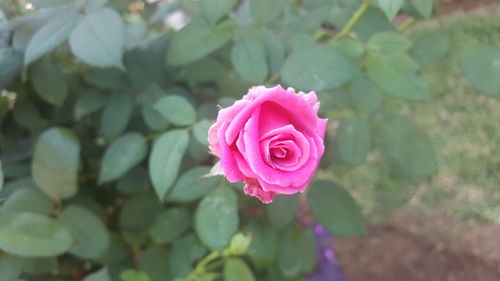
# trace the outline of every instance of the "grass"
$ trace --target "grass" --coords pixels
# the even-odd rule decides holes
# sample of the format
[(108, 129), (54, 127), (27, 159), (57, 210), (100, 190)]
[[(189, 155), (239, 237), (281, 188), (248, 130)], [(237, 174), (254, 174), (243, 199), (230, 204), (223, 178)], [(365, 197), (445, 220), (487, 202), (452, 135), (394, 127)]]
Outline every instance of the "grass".
[[(427, 182), (417, 185), (412, 184), (406, 185), (389, 177), (385, 167), (379, 164), (377, 151), (368, 156), (367, 164), (354, 168), (337, 179), (351, 189), (369, 217), (377, 219), (405, 201), (407, 208), (439, 211), (449, 215), (461, 218), (471, 218), (500, 223), (500, 101), (481, 95), (471, 87), (464, 77), (454, 53), (440, 64), (422, 69), (423, 73), (429, 84), (434, 99), (428, 103), (415, 104), (394, 102), (400, 112), (409, 117), (426, 130), (438, 153), (439, 173)], [(412, 36), (437, 30), (453, 33), (460, 31), (500, 50), (500, 6), (493, 9), (486, 9), (470, 14), (458, 14), (444, 17), (439, 20), (418, 24), (407, 32)]]

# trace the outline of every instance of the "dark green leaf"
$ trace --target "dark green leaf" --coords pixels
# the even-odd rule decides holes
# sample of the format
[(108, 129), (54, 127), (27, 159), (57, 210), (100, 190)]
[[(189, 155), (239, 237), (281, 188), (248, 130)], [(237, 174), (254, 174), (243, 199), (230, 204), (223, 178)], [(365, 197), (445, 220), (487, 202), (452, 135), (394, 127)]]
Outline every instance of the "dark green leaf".
[(39, 96), (47, 102), (53, 105), (58, 106), (62, 105), (68, 93), (68, 89), (64, 75), (61, 70), (56, 64), (44, 61), (31, 65), (30, 74), (32, 82)]
[(0, 280), (11, 281), (18, 280), (18, 278), (21, 274), (23, 269), (23, 261), (21, 258), (12, 256), (8, 256), (4, 258), (3, 257), (0, 261)]
[(110, 97), (106, 106), (101, 116), (100, 133), (109, 140), (113, 140), (123, 133), (127, 126), (131, 117), (133, 108), (133, 101), (131, 96), (122, 92), (121, 94), (115, 94)]
[(401, 8), (403, 4), (404, 0), (376, 0), (378, 1), (378, 5), (384, 12), (389, 20), (392, 21)]
[(274, 201), (267, 205), (267, 212), (269, 220), (272, 225), (277, 228), (282, 228), (286, 226), (292, 222), (295, 217), (297, 213), (299, 202), (299, 195), (297, 194), (295, 195), (277, 195)]
[(170, 281), (172, 280), (168, 265), (169, 257), (167, 249), (165, 247), (152, 245), (148, 247), (144, 252), (142, 259), (139, 264), (139, 269), (147, 273), (152, 281)]
[(80, 145), (78, 140), (74, 133), (66, 129), (54, 127), (44, 131), (39, 137), (35, 145), (32, 164), (32, 172), (34, 181), (38, 187), (52, 198), (57, 199), (65, 199), (71, 197), (76, 194), (78, 187), (78, 177), (77, 177), (80, 154)]
[(207, 252), (195, 235), (189, 233), (188, 235), (177, 241), (173, 244), (171, 251), (169, 253), (169, 260), (168, 258), (170, 272), (172, 273), (172, 277), (177, 278), (184, 278), (191, 272), (192, 268), (192, 263), (196, 260), (202, 256)]
[(203, 23), (191, 23), (175, 34), (168, 50), (166, 59), (167, 64), (176, 66), (188, 64), (204, 57), (210, 53), (221, 47), (230, 40), (234, 27), (231, 23), (223, 23), (213, 28), (210, 27)]
[(317, 181), (312, 184), (307, 194), (308, 205), (316, 220), (333, 233), (339, 236), (346, 236), (361, 235), (365, 233), (365, 229), (364, 227), (360, 209), (354, 200), (344, 188), (331, 181)]
[(270, 265), (275, 261), (277, 240), (278, 239), (277, 232), (273, 229), (264, 224), (255, 221), (251, 221), (245, 228), (245, 232), (252, 236), (251, 244), (248, 250), (248, 254), (251, 260), (256, 267), (260, 269), (263, 269)]
[(372, 113), (378, 110), (382, 106), (384, 98), (383, 93), (371, 80), (365, 79), (359, 79), (352, 82), (350, 89), (351, 95), (350, 95), (352, 103), (358, 111), (368, 113)]
[(160, 114), (173, 124), (177, 126), (186, 126), (194, 124), (196, 120), (196, 111), (186, 98), (179, 95), (171, 95), (160, 98), (156, 103), (154, 107)]
[(460, 64), (464, 73), (471, 85), (485, 95), (500, 99), (500, 52), (492, 47), (477, 42), (470, 39), (468, 40), (464, 39), (463, 41), (464, 46), (459, 55)]
[(277, 262), (280, 270), (283, 275), (287, 277), (293, 277), (298, 275), (302, 270), (304, 262), (302, 254), (301, 243), (301, 233), (296, 229), (290, 228), (280, 233), (280, 238), (278, 241)]
[(108, 272), (108, 269), (104, 267), (98, 271), (87, 275), (82, 281), (111, 281), (111, 279)]
[(210, 172), (210, 167), (204, 166), (199, 166), (190, 169), (182, 174), (179, 178), (168, 197), (168, 200), (175, 202), (188, 202), (196, 200), (200, 198), (214, 190), (221, 179), (216, 177), (202, 178), (202, 177)]
[(212, 24), (216, 24), (219, 20), (230, 12), (237, 2), (237, 0), (199, 0), (201, 10), (204, 16), (208, 21), (208, 22)]
[(252, 38), (244, 36), (236, 42), (231, 51), (231, 61), (238, 74), (245, 80), (251, 83), (260, 84), (265, 80), (268, 74), (268, 66), (266, 60), (266, 54), (263, 45), (258, 41), (252, 39)]
[(149, 281), (151, 280), (148, 275), (148, 274), (144, 272), (131, 269), (130, 269), (123, 271), (120, 275), (121, 281)]
[(147, 126), (151, 129), (157, 131), (162, 131), (168, 128), (170, 124), (168, 120), (154, 107), (155, 103), (162, 97), (166, 95), (166, 94), (160, 87), (153, 83), (147, 90), (143, 92), (143, 101), (142, 112), (143, 118)]
[(407, 56), (402, 54), (396, 55), (372, 54), (367, 57), (366, 62), (367, 71), (370, 77), (378, 86), (389, 94), (393, 96), (409, 100), (414, 100), (419, 101), (429, 99), (429, 94), (427, 86), (423, 79), (416, 74), (418, 66), (412, 59)]
[(409, 40), (402, 36), (394, 32), (380, 32), (371, 37), (366, 46), (373, 51), (390, 53), (403, 52), (410, 48), (412, 44)]
[(129, 172), (117, 181), (117, 188), (120, 192), (128, 194), (132, 194), (144, 192), (150, 190), (151, 186), (150, 187), (149, 175), (147, 169), (141, 166), (137, 166), (139, 167), (134, 168)]
[(228, 244), (231, 238), (236, 231), (238, 226), (239, 220), (237, 209), (237, 200), (236, 195), (230, 188), (218, 188), (205, 197), (200, 203), (196, 211), (195, 226), (197, 233), (204, 244), (216, 251), (222, 251)]
[(23, 57), (21, 53), (10, 48), (2, 48), (0, 51), (0, 65), (2, 66), (0, 69), (0, 88), (5, 88), (18, 74), (22, 67), (23, 63)]
[(132, 232), (143, 231), (147, 232), (147, 231), (154, 221), (155, 216), (162, 210), (162, 207), (156, 198), (152, 195), (141, 195), (130, 199), (126, 202), (121, 211), (119, 219), (119, 224), (123, 232), (128, 231)]
[(100, 67), (115, 67), (123, 69), (122, 56), (124, 51), (125, 37), (125, 26), (121, 17), (117, 12), (109, 8), (102, 8), (86, 15), (74, 29), (71, 34), (69, 42), (72, 51), (75, 56), (85, 62), (93, 66)]
[(57, 256), (69, 250), (73, 242), (70, 232), (53, 219), (45, 216), (33, 213), (20, 213), (9, 214), (0, 216), (0, 248), (4, 251), (15, 255), (27, 257)]
[(34, 35), (29, 42), (26, 48), (24, 60), (24, 64), (27, 65), (34, 61), (61, 45), (69, 36), (73, 29), (82, 17), (78, 14), (70, 11), (52, 19), (42, 26)]
[(18, 212), (24, 212), (37, 213), (43, 215), (49, 215), (53, 208), (53, 204), (49, 197), (37, 190), (32, 188), (20, 188), (13, 192), (1, 206), (1, 214), (13, 213)]
[(78, 120), (87, 115), (98, 111), (106, 106), (108, 100), (108, 96), (98, 92), (94, 91), (83, 91), (79, 93), (79, 97), (75, 105), (74, 113), (74, 117)]
[(176, 239), (186, 231), (191, 225), (191, 216), (188, 210), (181, 208), (171, 208), (166, 211), (164, 211), (156, 215), (154, 223), (150, 229), (150, 234), (153, 239), (156, 243), (167, 243), (171, 242)]
[(102, 159), (99, 177), (99, 182), (102, 183), (118, 179), (124, 175), (144, 159), (147, 153), (147, 144), (145, 139), (140, 133), (127, 133), (119, 138), (111, 144), (106, 151)]
[(307, 228), (302, 230), (300, 234), (300, 247), (302, 254), (303, 259), (302, 272), (304, 273), (308, 273), (314, 270), (316, 263), (317, 253), (316, 238), (314, 233), (311, 228)]
[(284, 9), (288, 5), (282, 0), (251, 0), (250, 3), (250, 8), (252, 16), (255, 21), (259, 23), (264, 24), (275, 18), (281, 14)]
[(353, 64), (339, 52), (331, 48), (317, 46), (313, 48), (300, 48), (292, 53), (285, 62), (283, 69), (283, 78), (284, 82), (293, 87), (304, 90), (314, 90), (318, 91), (337, 88), (347, 83), (354, 78), (359, 73)]
[(149, 170), (152, 183), (158, 198), (163, 201), (168, 191), (176, 179), (179, 171), (179, 167), (187, 148), (189, 140), (189, 135), (187, 131), (183, 130), (174, 130), (165, 133), (156, 140), (153, 145), (149, 160)]
[(66, 207), (63, 213), (58, 217), (58, 221), (69, 230), (71, 234), (75, 239), (76, 243), (70, 250), (71, 253), (77, 256), (85, 259), (98, 257), (104, 253), (108, 249), (110, 242), (108, 231), (99, 218), (93, 213), (87, 209), (76, 205), (71, 205)]
[(105, 252), (100, 256), (94, 259), (98, 262), (104, 264), (115, 264), (121, 262), (126, 259), (131, 255), (130, 247), (122, 240), (121, 235), (115, 234), (110, 234), (110, 241), (109, 246), (106, 252)]
[(346, 163), (352, 165), (358, 165), (364, 162), (369, 151), (370, 151), (372, 143), (371, 125), (363, 118), (350, 118), (341, 120), (339, 131), (337, 137), (339, 152), (342, 160)]
[(126, 89), (128, 85), (127, 77), (126, 77), (125, 73), (115, 68), (92, 68), (84, 73), (84, 79), (89, 83), (95, 86), (100, 87), (106, 89), (118, 90), (122, 89)]
[(413, 48), (410, 51), (411, 56), (422, 66), (428, 66), (439, 62), (449, 53), (451, 45), (450, 42), (449, 37), (445, 34), (437, 32), (429, 32), (431, 33), (426, 33), (418, 38), (414, 44)]
[(0, 193), (3, 188), (4, 182), (4, 175), (3, 170), (2, 163), (0, 160)]
[(231, 258), (227, 260), (224, 266), (224, 271), (223, 273), (225, 281), (254, 281), (255, 279), (252, 272), (246, 263), (242, 260), (238, 258)]

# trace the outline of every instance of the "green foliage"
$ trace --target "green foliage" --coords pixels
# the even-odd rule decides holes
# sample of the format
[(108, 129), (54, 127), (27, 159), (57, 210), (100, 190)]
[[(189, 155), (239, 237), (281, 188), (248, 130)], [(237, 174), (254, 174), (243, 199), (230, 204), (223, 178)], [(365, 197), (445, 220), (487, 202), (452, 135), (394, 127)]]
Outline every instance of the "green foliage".
[[(0, 220), (0, 281), (44, 277), (54, 279), (53, 273), (88, 272), (84, 281), (171, 281), (177, 278), (193, 280), (299, 280), (316, 266), (315, 237), (310, 229), (300, 227), (298, 221), (309, 210), (313, 218), (338, 235), (358, 235), (364, 232), (362, 211), (346, 189), (329, 180), (351, 174), (353, 166), (377, 174), (377, 195), (384, 204), (407, 193), (407, 183), (420, 183), (437, 173), (437, 154), (424, 130), (406, 117), (393, 113), (403, 101), (425, 101), (435, 96), (436, 89), (429, 88), (420, 71), (455, 57), (472, 87), (488, 97), (499, 98), (499, 53), (495, 48), (462, 35), (437, 32), (413, 38), (391, 23), (398, 12), (418, 19), (429, 18), (436, 12), (434, 0), (386, 0), (371, 1), (189, 0), (160, 3), (97, 0), (81, 1), (55, 0), (33, 0), (34, 10), (21, 10), (19, 5), (5, 10), (6, 21), (0, 20)], [(254, 199), (243, 195), (239, 186), (227, 183), (223, 177), (207, 177), (215, 160), (208, 153), (208, 131), (217, 115), (217, 106), (226, 107), (245, 94), (250, 86), (260, 84), (271, 86), (278, 84), (301, 91), (316, 90), (321, 102), (320, 115), (330, 120), (326, 135), (326, 151), (320, 166), (320, 180), (312, 183), (306, 194), (277, 195), (273, 203), (263, 206)]]

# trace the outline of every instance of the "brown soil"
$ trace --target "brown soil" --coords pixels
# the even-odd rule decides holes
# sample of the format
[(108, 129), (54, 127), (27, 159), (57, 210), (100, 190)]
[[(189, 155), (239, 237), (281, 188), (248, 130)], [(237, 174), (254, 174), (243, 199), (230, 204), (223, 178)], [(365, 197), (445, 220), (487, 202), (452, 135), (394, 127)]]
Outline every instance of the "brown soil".
[(441, 216), (421, 214), (398, 214), (385, 224), (369, 227), (368, 235), (358, 238), (338, 238), (335, 242), (335, 253), (343, 265), (343, 271), (349, 281), (500, 281), (500, 226), (455, 221)]
[(445, 14), (453, 12), (464, 11), (464, 12), (473, 10), (477, 9), (481, 7), (486, 7), (490, 5), (496, 5), (500, 4), (500, 0), (440, 0), (439, 3), (440, 11)]

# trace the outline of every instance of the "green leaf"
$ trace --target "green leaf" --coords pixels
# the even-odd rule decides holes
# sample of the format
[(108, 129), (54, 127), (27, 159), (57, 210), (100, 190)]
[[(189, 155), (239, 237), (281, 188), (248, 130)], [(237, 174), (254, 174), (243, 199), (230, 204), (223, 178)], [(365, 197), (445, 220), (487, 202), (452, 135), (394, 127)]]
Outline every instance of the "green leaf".
[(145, 139), (140, 133), (127, 133), (119, 138), (111, 144), (106, 151), (102, 159), (99, 177), (99, 183), (103, 183), (115, 180), (123, 176), (124, 175), (143, 160), (147, 153), (148, 147)]
[(364, 48), (363, 42), (353, 39), (347, 38), (340, 41), (338, 41), (332, 42), (330, 46), (335, 49), (350, 57), (359, 57), (363, 55), (365, 51)]
[(176, 66), (188, 64), (202, 58), (226, 44), (231, 38), (234, 27), (231, 23), (222, 23), (217, 26), (212, 28), (203, 23), (198, 23), (194, 22), (189, 24), (180, 31), (174, 35), (167, 53), (166, 61), (168, 65)]
[(257, 23), (265, 24), (278, 16), (282, 13), (284, 9), (287, 5), (284, 0), (251, 0), (250, 3), (250, 10), (253, 18)]
[(108, 270), (107, 268), (103, 268), (93, 273), (87, 275), (82, 281), (111, 281), (111, 279), (109, 275)]
[(276, 73), (280, 71), (284, 62), (285, 58), (285, 48), (284, 44), (279, 35), (272, 31), (263, 29), (257, 31), (260, 36), (260, 40), (264, 47), (266, 55), (267, 63), (268, 61), (270, 73)]
[(119, 224), (123, 232), (124, 231), (147, 231), (154, 221), (155, 216), (162, 210), (162, 206), (154, 196), (155, 195), (141, 195), (133, 197), (126, 202), (121, 211), (119, 219)]
[(139, 263), (139, 269), (144, 272), (154, 281), (170, 281), (172, 280), (170, 272), (168, 265), (169, 259), (169, 255), (170, 247), (168, 251), (164, 246), (151, 245), (144, 252), (141, 260)]
[(410, 54), (420, 65), (425, 66), (429, 66), (439, 62), (448, 55), (451, 47), (450, 41), (448, 35), (438, 32), (427, 32), (418, 38), (414, 44), (413, 48), (410, 50)]
[(193, 135), (195, 140), (200, 144), (206, 146), (208, 146), (208, 131), (212, 125), (214, 123), (204, 119), (196, 123), (193, 127)]
[(342, 160), (346, 163), (352, 165), (357, 165), (361, 164), (365, 161), (366, 157), (372, 146), (372, 139), (371, 126), (365, 119), (354, 117), (355, 118), (344, 119), (341, 121), (339, 131), (337, 137), (339, 152)]
[(127, 269), (120, 274), (120, 277), (122, 281), (150, 281), (150, 279), (147, 273), (144, 272), (131, 269)]
[(239, 220), (237, 209), (237, 201), (236, 194), (230, 188), (218, 188), (205, 197), (200, 203), (196, 211), (195, 226), (196, 231), (202, 242), (215, 251), (222, 251), (228, 244), (231, 238), (236, 231), (238, 226)]
[(101, 117), (100, 132), (106, 139), (111, 140), (116, 138), (121, 135), (126, 128), (128, 124), (132, 114), (133, 106), (133, 100), (131, 96), (125, 93), (121, 93), (119, 94), (115, 94), (110, 97)]
[(372, 113), (378, 110), (382, 106), (384, 98), (383, 93), (371, 80), (365, 79), (358, 79), (353, 81), (350, 87), (350, 97), (353, 104), (358, 111), (366, 113)]
[(89, 13), (99, 9), (105, 5), (108, 1), (106, 0), (86, 0), (84, 4), (84, 8), (86, 13)]
[(8, 253), (25, 257), (40, 257), (57, 256), (69, 250), (73, 242), (70, 232), (53, 219), (42, 215), (31, 213), (21, 213), (9, 214), (0, 216), (0, 249)]
[(72, 197), (77, 193), (78, 185), (78, 168), (80, 157), (80, 144), (75, 134), (67, 129), (61, 128), (53, 127), (46, 130), (38, 137), (34, 150), (32, 164), (32, 172), (34, 181), (39, 188), (52, 198), (57, 199), (64, 199)]
[(122, 262), (131, 256), (130, 246), (123, 241), (121, 235), (110, 233), (110, 241), (108, 249), (99, 257), (92, 259), (102, 264), (116, 264)]
[(380, 32), (371, 37), (367, 44), (368, 48), (374, 51), (380, 52), (391, 53), (403, 52), (409, 49), (412, 45), (411, 41), (400, 35), (394, 32)]
[(237, 2), (237, 0), (199, 0), (201, 10), (204, 16), (210, 24), (217, 24), (218, 20), (230, 13), (233, 8)]
[(163, 201), (168, 191), (176, 179), (178, 174), (180, 165), (186, 151), (189, 141), (189, 135), (187, 131), (183, 130), (173, 130), (163, 134), (154, 142), (149, 161), (149, 170), (152, 183), (156, 193), (161, 202)]
[(433, 9), (435, 4), (435, 0), (411, 0), (411, 1), (413, 5), (416, 9), (423, 17), (427, 19), (431, 17)]
[(29, 188), (21, 188), (14, 191), (1, 206), (0, 210), (1, 214), (5, 214), (18, 212), (22, 212), (37, 213), (43, 215), (49, 215), (53, 208), (53, 204), (51, 200), (46, 195), (35, 189)]
[(254, 281), (256, 280), (251, 270), (245, 262), (239, 258), (231, 258), (227, 260), (224, 266), (224, 271), (223, 273), (225, 281)]
[(0, 262), (0, 280), (11, 281), (18, 280), (23, 270), (23, 264), (24, 266), (23, 259), (22, 259), (18, 257), (11, 256), (7, 256), (7, 257), (1, 259)]
[(404, 176), (416, 179), (426, 178), (436, 173), (437, 167), (436, 153), (429, 139), (424, 131), (411, 121), (401, 116), (391, 114), (387, 114), (382, 118), (383, 124), (378, 131), (382, 138), (382, 144), (384, 155), (393, 169), (394, 169)]
[(117, 189), (121, 192), (126, 194), (130, 194), (141, 193), (151, 189), (149, 178), (149, 175), (147, 169), (141, 166), (139, 166), (134, 168), (129, 172), (117, 181)]
[(29, 275), (33, 275), (50, 274), (54, 272), (59, 266), (58, 262), (57, 257), (44, 257), (40, 258), (22, 258), (23, 266), (23, 273)]
[(154, 223), (150, 229), (150, 234), (153, 240), (157, 243), (169, 243), (176, 239), (186, 231), (191, 225), (191, 216), (188, 210), (181, 208), (171, 208), (166, 211), (160, 213), (156, 215)]
[[(373, 35), (379, 32), (388, 31), (394, 31), (395, 29), (391, 21), (389, 21), (387, 17), (382, 10), (374, 6), (370, 6), (366, 11), (361, 18), (353, 28), (352, 30), (360, 39), (364, 41), (368, 41)], [(348, 17), (345, 19), (346, 23), (351, 14), (347, 14)]]
[(32, 3), (35, 7), (39, 8), (43, 8), (59, 6), (67, 4), (72, 3), (72, 0), (33, 0), (29, 2)]
[(154, 106), (157, 111), (170, 122), (174, 125), (179, 126), (186, 126), (194, 124), (196, 120), (196, 112), (194, 108), (189, 101), (185, 98), (179, 95), (169, 95), (158, 100)]
[(293, 277), (298, 275), (302, 270), (304, 262), (302, 254), (301, 243), (301, 233), (296, 229), (287, 229), (280, 233), (280, 238), (278, 241), (277, 262), (280, 270), (283, 275), (287, 277)]
[(404, 0), (376, 0), (378, 1), (378, 5), (386, 15), (389, 20), (392, 21), (401, 8), (403, 4)]
[(22, 53), (10, 48), (2, 48), (0, 51), (0, 65), (3, 65), (0, 69), (0, 88), (4, 88), (9, 85), (9, 84), (18, 74), (22, 67), (23, 63), (23, 58)]
[(314, 270), (316, 265), (317, 251), (316, 238), (314, 233), (311, 228), (307, 228), (302, 230), (300, 234), (300, 248), (302, 255), (303, 260), (302, 271), (304, 273), (309, 273)]
[(79, 96), (76, 102), (74, 112), (74, 116), (76, 120), (80, 120), (83, 117), (92, 113), (96, 112), (100, 110), (106, 106), (108, 100), (108, 96), (98, 92), (92, 91), (82, 91), (84, 92), (79, 92)]
[(214, 190), (219, 182), (220, 182), (220, 178), (214, 177), (203, 178), (203, 176), (209, 173), (211, 167), (205, 166), (198, 166), (190, 169), (185, 172), (180, 176), (172, 190), (168, 196), (168, 201), (179, 202), (190, 202), (198, 199), (204, 196)]
[(354, 78), (359, 73), (353, 64), (339, 52), (331, 48), (316, 46), (313, 48), (301, 48), (292, 52), (285, 62), (283, 69), (283, 81), (287, 84), (298, 89), (307, 90), (314, 90), (319, 91), (337, 88), (347, 83)]
[(372, 54), (367, 57), (366, 62), (367, 71), (371, 79), (382, 89), (389, 94), (399, 98), (418, 101), (426, 100), (430, 98), (427, 86), (423, 79), (416, 74), (418, 66), (412, 59), (407, 56), (402, 54), (398, 55)]
[(68, 87), (64, 75), (61, 70), (56, 64), (44, 61), (35, 64), (30, 67), (30, 75), (33, 85), (39, 96), (47, 102), (55, 106), (61, 106), (63, 103), (68, 93)]
[(194, 234), (191, 233), (173, 243), (172, 247), (169, 253), (169, 258), (168, 260), (169, 268), (173, 278), (185, 278), (192, 270), (192, 263), (196, 260), (205, 255), (207, 251), (201, 244)]
[(58, 217), (58, 221), (69, 230), (71, 234), (75, 239), (76, 243), (70, 250), (71, 253), (81, 258), (88, 259), (97, 257), (103, 254), (108, 249), (110, 242), (109, 233), (99, 217), (87, 209), (76, 205), (71, 205), (66, 207), (63, 213)]
[(106, 89), (117, 90), (126, 89), (129, 85), (128, 86), (127, 76), (121, 71), (115, 68), (92, 68), (84, 73), (84, 79), (89, 83), (98, 87)]
[(365, 230), (360, 209), (354, 200), (344, 188), (331, 181), (317, 181), (312, 184), (307, 194), (307, 201), (312, 213), (317, 221), (330, 231), (339, 236), (350, 236), (361, 235), (365, 233)]
[(297, 213), (299, 202), (299, 194), (293, 195), (277, 195), (274, 201), (266, 206), (268, 218), (272, 226), (278, 228), (282, 228), (286, 226), (292, 222), (295, 217)]
[(125, 26), (121, 17), (117, 12), (109, 8), (104, 8), (88, 14), (80, 21), (71, 34), (69, 41), (72, 53), (78, 58), (92, 66), (101, 67), (116, 67), (124, 70), (122, 56), (124, 51), (125, 37)]
[(154, 106), (158, 99), (162, 97), (166, 94), (160, 87), (153, 83), (147, 90), (143, 92), (143, 99), (142, 112), (143, 118), (147, 126), (151, 129), (157, 131), (163, 131), (169, 127), (170, 123)]
[(500, 52), (494, 48), (470, 39), (468, 40), (463, 40), (463, 48), (459, 55), (460, 64), (467, 79), (472, 86), (483, 94), (495, 98), (500, 99)]
[(70, 35), (73, 29), (82, 17), (78, 13), (69, 12), (61, 15), (52, 19), (42, 26), (34, 35), (29, 42), (26, 48), (24, 60), (24, 64), (27, 65), (53, 50), (63, 43)]
[(265, 50), (263, 46), (260, 42), (246, 36), (236, 41), (236, 42), (231, 51), (231, 61), (237, 73), (247, 82), (258, 84), (262, 83), (266, 78), (268, 74), (268, 68)]
[(4, 184), (4, 175), (3, 170), (2, 163), (0, 160), (0, 193), (3, 188)]
[(251, 260), (255, 266), (259, 269), (263, 269), (271, 265), (275, 261), (277, 240), (278, 238), (277, 232), (272, 228), (264, 224), (252, 220), (245, 228), (245, 233), (248, 233), (252, 238), (250, 246), (248, 250), (248, 254)]

